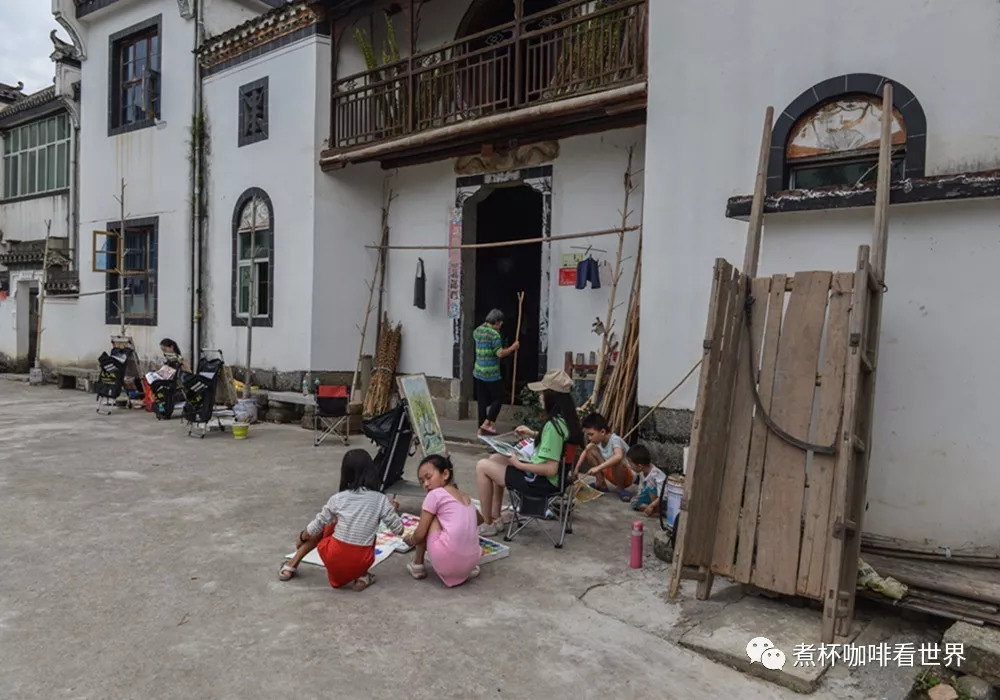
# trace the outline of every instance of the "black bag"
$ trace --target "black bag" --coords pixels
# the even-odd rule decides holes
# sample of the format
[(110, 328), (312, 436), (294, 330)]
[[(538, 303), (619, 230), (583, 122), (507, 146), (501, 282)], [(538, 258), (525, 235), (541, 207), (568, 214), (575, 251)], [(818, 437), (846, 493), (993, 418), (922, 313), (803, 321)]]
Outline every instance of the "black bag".
[(410, 424), (405, 401), (401, 401), (399, 405), (393, 410), (362, 422), (362, 432), (379, 447), (374, 459), (379, 477), (380, 483), (374, 487), (382, 491), (402, 478), (411, 443), (414, 435)]
[(112, 354), (102, 353), (98, 360), (100, 369), (98, 380), (95, 387), (95, 393), (99, 396), (114, 400), (122, 392), (128, 355), (127, 351), (112, 350)]
[(199, 362), (197, 373), (185, 374), (181, 380), (185, 401), (183, 412), (184, 419), (192, 423), (206, 423), (211, 419), (214, 409), (217, 384), (223, 364), (222, 359), (204, 359)]
[(422, 258), (418, 258), (417, 275), (416, 273), (414, 292), (414, 306), (421, 309), (426, 309), (426, 278), (424, 270), (424, 263)]
[(171, 379), (165, 380), (156, 380), (150, 386), (150, 390), (153, 396), (153, 409), (157, 419), (171, 419), (175, 406), (177, 394), (177, 385), (180, 372), (178, 370)]

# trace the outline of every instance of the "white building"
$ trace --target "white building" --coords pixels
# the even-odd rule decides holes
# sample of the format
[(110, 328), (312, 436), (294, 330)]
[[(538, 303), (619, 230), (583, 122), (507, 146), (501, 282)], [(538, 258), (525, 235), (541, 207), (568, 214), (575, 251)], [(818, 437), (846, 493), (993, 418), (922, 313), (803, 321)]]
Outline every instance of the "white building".
[[(957, 544), (1000, 536), (989, 487), (996, 439), (988, 436), (995, 410), (982, 388), (995, 379), (991, 298), (981, 288), (997, 256), (997, 118), (993, 42), (1000, 6), (992, 0), (969, 0), (960, 6), (848, 0), (836, 8), (781, 0), (703, 4), (620, 0), (614, 4), (525, 0), (521, 17), (509, 0), (263, 2), (234, 0), (193, 3), (162, 0), (54, 0), (54, 13), (73, 38), (81, 63), (79, 271), (84, 294), (118, 287), (117, 275), (95, 271), (90, 232), (117, 228), (119, 183), (126, 180), (126, 320), (143, 357), (152, 358), (160, 337), (173, 336), (189, 354), (201, 347), (222, 348), (231, 364), (242, 365), (248, 315), (254, 312), (253, 368), (262, 385), (292, 389), (307, 371), (345, 376), (353, 367), (380, 235), (385, 188), (394, 194), (388, 212), (391, 246), (439, 246), (591, 231), (619, 227), (626, 149), (635, 145), (640, 184), (629, 223), (644, 223), (640, 404), (653, 405), (700, 357), (713, 258), (741, 261), (762, 117), (767, 104), (776, 107), (761, 273), (853, 269), (857, 244), (871, 239), (870, 127), (884, 79), (894, 83), (898, 138), (867, 526), (881, 533)], [(564, 273), (583, 252), (610, 260), (615, 237), (449, 253), (429, 248), (388, 250), (385, 292), (376, 307), (404, 326), (400, 371), (426, 373), (448, 416), (460, 416), (471, 393), (469, 336), (491, 306), (516, 315), (516, 292), (526, 294), (519, 377), (526, 379), (563, 364), (565, 353), (597, 350), (591, 323), (606, 310), (609, 287), (577, 289)], [(44, 358), (51, 364), (92, 364), (118, 326), (117, 295), (92, 294), (46, 308)], [(667, 403), (643, 438), (665, 442), (662, 459), (676, 461), (689, 432), (697, 385), (691, 381)], [(414, 305), (413, 279), (420, 263), (427, 277), (424, 309)], [(638, 239), (629, 235), (624, 280), (630, 280)]]
[(53, 38), (55, 70), (53, 85), (30, 95), (23, 95), (21, 83), (15, 88), (0, 84), (0, 204), (0, 366), (23, 371), (35, 362), (37, 350), (38, 301), (42, 283), (46, 235), (49, 239), (48, 273), (46, 294), (57, 295), (77, 292), (78, 282), (75, 263), (79, 247), (77, 232), (78, 183), (77, 179), (78, 105), (80, 82), (80, 64), (73, 48)]
[[(646, 186), (657, 193), (645, 209), (645, 257), (661, 274), (643, 277), (640, 403), (654, 404), (701, 356), (713, 260), (718, 256), (742, 265), (746, 225), (766, 105), (774, 105), (775, 115), (760, 273), (854, 269), (858, 245), (872, 241), (874, 197), (870, 186), (852, 187), (874, 162), (864, 121), (854, 124), (869, 103), (878, 107), (882, 80), (894, 83), (894, 104), (906, 138), (896, 126), (894, 181), (893, 185), (874, 429), (865, 530), (915, 540), (926, 537), (948, 545), (995, 542), (1000, 535), (995, 496), (998, 410), (990, 389), (1000, 380), (995, 354), (996, 314), (989, 282), (1000, 256), (1000, 148), (996, 29), (1000, 24), (1000, 5), (990, 0), (969, 0), (959, 3), (846, 0), (835, 5), (772, 0), (758, 4), (725, 0), (710, 4), (664, 2), (651, 5), (651, 35), (670, 38), (652, 44)], [(694, 408), (697, 383), (691, 380), (666, 406), (681, 411)], [(850, 183), (833, 191), (778, 194), (783, 189)], [(802, 125), (818, 126), (811, 139), (800, 137)], [(668, 411), (660, 425), (675, 424)]]

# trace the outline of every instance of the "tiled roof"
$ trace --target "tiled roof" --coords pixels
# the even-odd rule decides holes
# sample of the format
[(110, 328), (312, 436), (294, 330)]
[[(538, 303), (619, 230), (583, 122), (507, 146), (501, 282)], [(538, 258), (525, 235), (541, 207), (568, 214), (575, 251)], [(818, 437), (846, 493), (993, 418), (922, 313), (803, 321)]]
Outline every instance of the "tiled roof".
[(206, 41), (200, 52), (202, 65), (206, 67), (216, 65), (280, 37), (320, 21), (321, 17), (317, 11), (313, 9), (314, 0), (300, 0), (296, 2), (284, 3), (267, 12)]
[(19, 100), (0, 112), (0, 123), (7, 121), (15, 115), (57, 100), (55, 92), (55, 86), (53, 85), (23, 98)]
[(0, 83), (0, 100), (9, 104), (25, 98), (25, 96), (22, 91), (23, 89), (23, 83), (19, 83), (15, 86)]

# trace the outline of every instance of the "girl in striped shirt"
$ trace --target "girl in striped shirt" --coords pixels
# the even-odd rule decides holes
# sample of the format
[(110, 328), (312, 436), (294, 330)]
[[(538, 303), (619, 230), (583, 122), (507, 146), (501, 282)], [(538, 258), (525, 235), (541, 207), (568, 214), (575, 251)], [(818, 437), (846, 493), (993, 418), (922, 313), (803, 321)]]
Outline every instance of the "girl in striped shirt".
[(360, 449), (348, 450), (343, 458), (340, 491), (333, 496), (299, 536), (296, 552), (292, 559), (285, 562), (279, 572), (279, 578), (284, 582), (294, 577), (301, 559), (315, 548), (323, 561), (332, 588), (340, 588), (349, 583), (357, 590), (362, 590), (375, 583), (375, 577), (367, 572), (374, 562), (374, 545), (380, 521), (398, 535), (404, 534), (404, 526), (398, 515), (398, 504), (373, 487), (377, 480), (375, 464), (367, 451)]

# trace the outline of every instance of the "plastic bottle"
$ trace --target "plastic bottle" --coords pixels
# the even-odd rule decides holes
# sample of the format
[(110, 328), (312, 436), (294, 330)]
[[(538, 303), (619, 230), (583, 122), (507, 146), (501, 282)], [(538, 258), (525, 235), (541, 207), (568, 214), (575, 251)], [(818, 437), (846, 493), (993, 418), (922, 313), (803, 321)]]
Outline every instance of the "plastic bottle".
[(308, 374), (305, 374), (302, 380), (301, 388), (303, 397), (309, 394), (309, 383)]
[(632, 525), (632, 530), (630, 556), (630, 567), (635, 569), (642, 568), (643, 538), (643, 523), (640, 521), (634, 521)]

